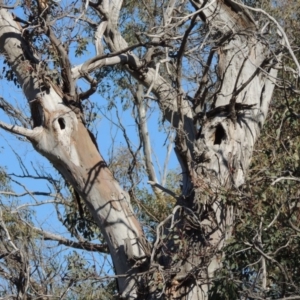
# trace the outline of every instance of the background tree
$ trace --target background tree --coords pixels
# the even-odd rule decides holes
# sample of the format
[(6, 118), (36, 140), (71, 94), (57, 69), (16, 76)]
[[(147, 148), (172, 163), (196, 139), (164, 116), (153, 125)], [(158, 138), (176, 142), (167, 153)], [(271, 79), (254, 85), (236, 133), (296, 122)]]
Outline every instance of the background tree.
[[(26, 118), (21, 116), (16, 109), (3, 100), (6, 112), (17, 120), (16, 125), (0, 124), (3, 129), (27, 138), (36, 150), (48, 159), (69, 185), (71, 198), (76, 200), (79, 213), (70, 208), (65, 223), (72, 235), (80, 239), (78, 231), (85, 227), (87, 235), (100, 229), (100, 240), (107, 244), (117, 276), (119, 297), (124, 298), (151, 299), (166, 298), (207, 299), (209, 295), (213, 298), (263, 297), (271, 290), (269, 297), (297, 296), (298, 291), (288, 267), (276, 255), (293, 242), (282, 238), (290, 231), (280, 231), (280, 238), (270, 244), (270, 251), (265, 249), (267, 230), (277, 233), (275, 225), (283, 208), (284, 197), (263, 209), (262, 199), (272, 196), (272, 189), (267, 191), (266, 185), (255, 185), (255, 159), (250, 174), (251, 182), (245, 184), (254, 147), (266, 119), (282, 55), (286, 51), (291, 60), (283, 63), (298, 78), (299, 64), (286, 34), (278, 22), (259, 8), (266, 3), (249, 2), (250, 8), (237, 1), (201, 1), (137, 2), (103, 1), (98, 2), (49, 4), (44, 9), (40, 3), (22, 3), (23, 15), (13, 16), (3, 3), (0, 13), (0, 48), (8, 65), (6, 79), (11, 80), (21, 87), (30, 107), (32, 123), (31, 130)], [(115, 176), (123, 180), (127, 169), (130, 185), (124, 190), (116, 180), (99, 152), (94, 136), (89, 129), (95, 118), (86, 100), (99, 88), (100, 92), (108, 94), (109, 108), (113, 108), (118, 100), (123, 101), (123, 108), (131, 108), (138, 128), (139, 146), (134, 148), (117, 114), (115, 122), (124, 134), (128, 149), (119, 151), (119, 159), (111, 163)], [(160, 111), (162, 126), (167, 122), (176, 135), (174, 143), (181, 170), (181, 192), (165, 189), (167, 172), (163, 172), (161, 185), (158, 181), (153, 162), (147, 124), (147, 116), (156, 103)], [(296, 237), (298, 228), (293, 228), (297, 210), (297, 201), (292, 190), (288, 190), (288, 201), (283, 219), (287, 219)], [(138, 190), (136, 186), (142, 173), (142, 165), (153, 189), (153, 196), (148, 195), (148, 190)], [(97, 54), (77, 65), (74, 57), (86, 53), (92, 35)], [(287, 102), (296, 91), (290, 78), (283, 77), (280, 82)], [(147, 205), (141, 203), (145, 213), (138, 218), (132, 203), (142, 197)], [(160, 215), (147, 207), (154, 200), (163, 208)], [(157, 224), (155, 235), (144, 227), (140, 220), (153, 227)], [(20, 296), (31, 291), (25, 283)], [(105, 90), (104, 85), (114, 84), (114, 90)], [(130, 164), (124, 163), (123, 154), (130, 157)], [(91, 212), (95, 225), (87, 215), (86, 207)], [(106, 137), (100, 131), (99, 146)], [(177, 202), (167, 217), (171, 202)], [(267, 284), (267, 278), (274, 278), (274, 284)], [(294, 170), (289, 175), (296, 181)], [(290, 114), (298, 115), (288, 106)], [(148, 241), (147, 237), (153, 237), (155, 242)], [(82, 78), (89, 86), (81, 84)], [(244, 258), (251, 254), (250, 261)], [(273, 181), (274, 185), (282, 178)], [(277, 3), (270, 8), (277, 8)]]

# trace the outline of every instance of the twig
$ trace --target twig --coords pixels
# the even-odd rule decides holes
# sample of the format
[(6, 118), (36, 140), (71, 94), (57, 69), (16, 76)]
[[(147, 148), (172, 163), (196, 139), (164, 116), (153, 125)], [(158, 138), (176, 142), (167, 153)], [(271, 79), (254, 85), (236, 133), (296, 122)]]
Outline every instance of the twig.
[(15, 9), (18, 5), (19, 7), (20, 1), (21, 0), (17, 0), (13, 6), (9, 6), (1, 4), (0, 3), (0, 8), (7, 9)]
[(9, 231), (8, 231), (6, 226), (3, 220), (3, 217), (2, 210), (0, 207), (0, 224), (4, 231), (7, 237), (7, 239), (9, 243), (13, 248), (15, 251), (19, 251), (19, 250), (14, 243), (10, 236)]
[(153, 181), (148, 181), (148, 182), (150, 185), (158, 188), (164, 192), (168, 194), (176, 199), (178, 199), (177, 195), (175, 193), (159, 184), (160, 183), (157, 183)]
[(283, 266), (276, 260), (265, 253), (260, 249), (257, 245), (249, 243), (250, 242), (245, 242), (245, 245), (253, 247), (256, 251), (260, 253), (263, 257), (272, 262), (276, 264), (279, 268), (282, 273), (286, 279), (286, 280), (290, 280), (290, 278), (287, 273)]
[[(157, 232), (156, 240), (153, 246), (153, 249), (151, 255), (150, 261), (150, 265), (152, 265), (154, 261), (154, 257), (160, 240), (160, 230), (163, 226), (164, 225), (171, 219), (173, 220), (175, 212), (181, 207), (181, 206), (176, 205), (171, 214), (164, 220), (160, 223), (159, 224), (157, 227), (156, 234)], [(173, 224), (173, 221), (172, 222)]]
[(279, 177), (281, 178), (278, 178), (270, 184), (273, 185), (271, 186), (276, 185), (274, 184), (282, 180), (292, 180), (300, 182), (300, 178), (292, 177)]
[(290, 225), (292, 228), (293, 229), (297, 232), (300, 233), (300, 229), (294, 225), (290, 219), (288, 220), (290, 221), (288, 221)]
[(265, 231), (271, 227), (277, 219), (280, 214), (281, 208), (284, 206), (282, 205), (275, 216), (274, 217), (273, 219), (265, 229), (264, 227), (264, 231)]

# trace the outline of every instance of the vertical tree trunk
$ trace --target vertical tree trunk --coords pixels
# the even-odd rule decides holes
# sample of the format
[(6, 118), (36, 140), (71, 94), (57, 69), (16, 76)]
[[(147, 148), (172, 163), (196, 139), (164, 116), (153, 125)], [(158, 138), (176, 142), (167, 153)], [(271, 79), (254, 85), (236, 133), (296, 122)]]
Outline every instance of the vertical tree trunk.
[[(207, 62), (208, 66), (214, 63), (213, 57), (218, 53), (218, 74), (219, 86), (211, 99), (205, 98), (205, 86), (197, 92), (195, 111), (199, 113), (199, 131), (194, 140), (190, 141), (192, 145), (192, 151), (185, 147), (179, 132), (176, 144), (177, 154), (182, 165), (186, 194), (178, 203), (181, 207), (176, 211), (176, 218), (172, 220), (171, 229), (167, 238), (163, 239), (159, 235), (157, 241), (158, 249), (164, 249), (164, 253), (170, 252), (163, 259), (165, 265), (174, 270), (180, 270), (172, 279), (172, 284), (168, 291), (171, 299), (208, 299), (208, 292), (212, 284), (215, 273), (222, 265), (222, 249), (231, 235), (231, 228), (234, 221), (234, 208), (230, 203), (230, 199), (225, 199), (220, 196), (225, 190), (236, 189), (244, 183), (253, 152), (254, 144), (259, 135), (267, 114), (276, 80), (277, 72), (269, 66), (278, 63), (271, 54), (267, 44), (258, 40), (255, 33), (258, 29), (248, 13), (231, 1), (217, 1), (202, 12), (208, 25), (218, 34), (222, 35), (221, 42), (212, 49)], [(179, 241), (174, 245), (177, 235), (186, 242)], [(175, 253), (180, 253), (181, 259), (174, 260)], [(184, 134), (191, 138), (193, 133), (188, 134), (185, 130)], [(165, 244), (169, 245), (165, 250)]]

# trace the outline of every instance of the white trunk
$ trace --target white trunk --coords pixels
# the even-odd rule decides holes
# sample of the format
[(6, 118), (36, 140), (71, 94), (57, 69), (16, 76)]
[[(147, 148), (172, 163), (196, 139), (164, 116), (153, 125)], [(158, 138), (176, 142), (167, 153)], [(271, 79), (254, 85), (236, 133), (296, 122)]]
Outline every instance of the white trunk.
[[(208, 209), (212, 211), (202, 222), (202, 229), (206, 236), (207, 243), (200, 243), (207, 260), (207, 267), (202, 268), (193, 286), (186, 287), (177, 291), (182, 299), (207, 299), (209, 289), (213, 281), (215, 271), (221, 267), (222, 252), (217, 252), (223, 249), (227, 239), (231, 236), (231, 228), (234, 221), (234, 208), (221, 200), (218, 196), (224, 189), (237, 188), (244, 183), (247, 172), (251, 159), (255, 142), (259, 135), (265, 120), (275, 84), (277, 73), (275, 69), (261, 71), (264, 67), (263, 63), (270, 54), (266, 46), (258, 41), (254, 35), (245, 29), (257, 30), (250, 17), (241, 10), (236, 13), (230, 0), (225, 2), (219, 1), (210, 6), (205, 12), (208, 23), (212, 29), (227, 34), (241, 31), (243, 35), (235, 34), (218, 48), (219, 61), (218, 66), (218, 74), (221, 81), (221, 86), (214, 99), (214, 107), (216, 114), (211, 109), (201, 121), (201, 132), (198, 139), (194, 141), (194, 146), (192, 155), (194, 163), (191, 168), (184, 152), (180, 153), (184, 167), (189, 173), (195, 195), (191, 203), (187, 203), (187, 206), (194, 209), (198, 207), (198, 213), (202, 214)], [(198, 255), (191, 255), (184, 267), (187, 274), (196, 265), (200, 265), (203, 257), (199, 260), (199, 252)], [(235, 103), (252, 106), (252, 108), (230, 111), (228, 107), (224, 110), (217, 112), (218, 107), (229, 105)], [(183, 291), (188, 292), (186, 297), (182, 298)], [(220, 28), (218, 24), (227, 24)], [(198, 107), (199, 111), (204, 108)]]

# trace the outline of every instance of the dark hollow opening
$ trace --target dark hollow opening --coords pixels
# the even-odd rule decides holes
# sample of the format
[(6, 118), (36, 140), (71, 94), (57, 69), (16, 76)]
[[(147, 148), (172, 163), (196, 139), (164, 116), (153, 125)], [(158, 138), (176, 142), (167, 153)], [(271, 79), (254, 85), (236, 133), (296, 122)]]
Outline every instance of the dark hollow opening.
[(61, 130), (65, 129), (66, 125), (65, 127), (65, 120), (63, 118), (59, 118), (58, 121), (58, 122), (60, 126)]
[(222, 125), (220, 124), (219, 124), (216, 126), (215, 137), (214, 145), (218, 144), (219, 145), (221, 144), (222, 140), (224, 140), (226, 136), (226, 133)]

